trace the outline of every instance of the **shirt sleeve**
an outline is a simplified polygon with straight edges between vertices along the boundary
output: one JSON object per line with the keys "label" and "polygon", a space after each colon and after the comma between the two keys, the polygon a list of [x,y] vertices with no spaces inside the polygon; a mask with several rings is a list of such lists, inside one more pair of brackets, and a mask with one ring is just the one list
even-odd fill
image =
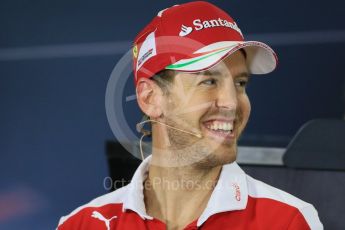
{"label": "shirt sleeve", "polygon": [[311,205],[308,206],[301,209],[300,209],[292,220],[288,228],[290,230],[298,229],[303,230],[310,230],[308,229],[315,230],[322,230],[324,229],[322,224],[318,216],[318,214],[315,208]]}

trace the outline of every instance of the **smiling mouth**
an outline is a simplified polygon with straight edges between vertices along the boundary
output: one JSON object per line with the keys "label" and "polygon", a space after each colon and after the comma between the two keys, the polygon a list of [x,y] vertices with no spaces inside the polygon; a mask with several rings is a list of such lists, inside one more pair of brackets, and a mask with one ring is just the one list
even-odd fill
{"label": "smiling mouth", "polygon": [[233,141],[235,138],[234,126],[234,122],[233,120],[229,121],[221,120],[209,120],[211,121],[204,122],[203,125],[204,129],[205,129],[208,135],[214,139],[217,139],[221,141]]}

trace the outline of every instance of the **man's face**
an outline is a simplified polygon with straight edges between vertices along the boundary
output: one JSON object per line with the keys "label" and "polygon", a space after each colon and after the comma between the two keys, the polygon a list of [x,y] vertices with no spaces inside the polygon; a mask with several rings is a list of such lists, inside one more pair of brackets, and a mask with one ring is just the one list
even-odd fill
{"label": "man's face", "polygon": [[226,164],[234,161],[236,157],[237,147],[237,140],[244,129],[248,120],[250,112],[250,103],[245,90],[249,75],[244,56],[241,52],[237,51],[219,64],[206,71],[198,73],[177,73],[168,95],[164,97],[164,115],[163,119],[166,124],[185,130],[202,134],[202,138],[200,139],[192,135],[173,129],[167,129],[170,143],[170,149],[180,158],[179,161],[185,161],[203,168]]}

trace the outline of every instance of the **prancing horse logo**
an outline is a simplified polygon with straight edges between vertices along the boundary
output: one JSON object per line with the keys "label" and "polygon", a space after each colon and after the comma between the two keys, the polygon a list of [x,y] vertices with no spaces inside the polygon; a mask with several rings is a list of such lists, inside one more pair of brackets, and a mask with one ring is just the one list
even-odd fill
{"label": "prancing horse logo", "polygon": [[91,217],[98,219],[104,222],[106,226],[107,230],[110,230],[110,221],[113,219],[117,218],[117,216],[114,216],[109,219],[107,219],[100,213],[96,211],[93,211]]}

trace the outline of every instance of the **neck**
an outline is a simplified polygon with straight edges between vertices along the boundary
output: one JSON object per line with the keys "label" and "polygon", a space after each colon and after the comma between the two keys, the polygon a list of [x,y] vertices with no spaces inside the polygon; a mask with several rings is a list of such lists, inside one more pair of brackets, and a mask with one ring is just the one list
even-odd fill
{"label": "neck", "polygon": [[219,176],[221,170],[221,166],[205,169],[193,167],[194,165],[169,167],[162,167],[158,163],[162,161],[162,153],[153,153],[149,170],[148,176],[145,182],[144,191],[146,211],[150,215],[166,223],[169,230],[170,229],[181,229],[199,217],[205,209]]}

